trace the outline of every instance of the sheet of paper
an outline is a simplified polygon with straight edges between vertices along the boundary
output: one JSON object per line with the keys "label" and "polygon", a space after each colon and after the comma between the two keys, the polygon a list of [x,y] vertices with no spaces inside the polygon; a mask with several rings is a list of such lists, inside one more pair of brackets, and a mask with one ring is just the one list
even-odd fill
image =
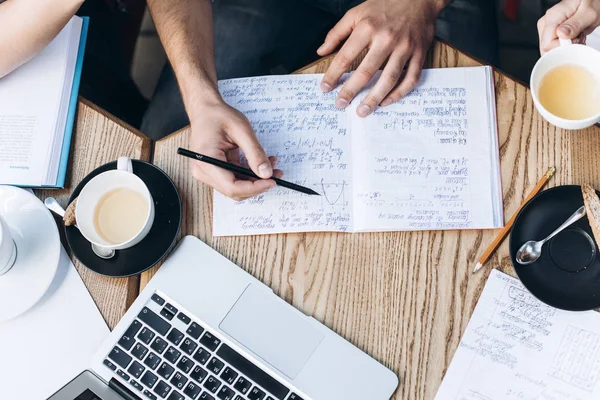
{"label": "sheet of paper", "polygon": [[109,335],[109,330],[80,277],[64,250],[62,250],[60,264],[56,275],[48,291],[38,304],[24,314],[10,321],[0,324],[0,382],[2,399],[42,400],[47,398],[89,366],[93,355],[103,341]]}
{"label": "sheet of paper", "polygon": [[600,28],[598,28],[590,34],[587,38],[586,43],[589,46],[594,48],[599,51],[600,51]]}
{"label": "sheet of paper", "polygon": [[591,400],[600,398],[600,314],[594,311],[584,312],[569,312],[556,309],[544,304],[531,295],[518,280],[494,269],[490,276],[435,399],[440,400]]}
{"label": "sheet of paper", "polygon": [[[487,67],[424,70],[420,84],[407,96],[395,104],[378,109],[368,118],[360,118],[354,113],[359,101],[354,101],[350,109],[353,147],[361,151],[353,158],[355,225],[356,231],[461,229],[501,227],[503,222],[498,150],[493,94],[491,90],[491,69]],[[366,97],[364,91],[358,99]]]}
{"label": "sheet of paper", "polygon": [[351,231],[352,194],[350,141],[347,113],[335,107],[335,93],[323,94],[318,85],[322,75],[293,75],[276,77],[261,77],[223,81],[219,83],[219,88],[225,100],[247,116],[267,154],[279,157],[278,167],[286,173],[283,179],[308,187],[322,194],[322,196],[309,196],[280,187],[243,202],[236,202],[215,191],[213,232],[214,236],[260,234],[281,232],[330,231]]}

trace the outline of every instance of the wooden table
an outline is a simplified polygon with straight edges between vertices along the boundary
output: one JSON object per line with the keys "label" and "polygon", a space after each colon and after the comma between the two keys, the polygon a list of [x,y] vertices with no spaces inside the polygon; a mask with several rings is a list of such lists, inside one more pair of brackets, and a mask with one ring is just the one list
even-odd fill
{"label": "wooden table", "polygon": [[[80,98],[71,147],[68,173],[64,190],[36,190],[35,194],[42,200],[49,195],[55,197],[63,207],[67,206],[68,198],[79,182],[90,172],[101,165],[114,160],[123,155],[142,160],[150,161],[152,141],[130,126],[112,116],[88,101]],[[109,327],[113,328],[139,293],[139,277],[119,279],[105,277],[90,271],[73,258],[74,263]],[[61,221],[58,221],[60,233],[64,232]]]}
{"label": "wooden table", "polygon": [[[350,234],[326,233],[286,234],[244,237],[212,237],[212,190],[192,180],[188,160],[176,155],[176,148],[188,146],[190,130],[184,129],[156,143],[153,162],[174,178],[184,200],[184,214],[181,235],[195,235],[272,288],[279,295],[305,313],[313,316],[396,372],[401,382],[394,399],[433,399],[492,267],[513,274],[506,241],[480,274],[470,275],[476,260],[498,231],[452,231],[370,233]],[[558,172],[549,185],[590,183],[600,187],[600,167],[596,161],[600,150],[600,129],[596,127],[577,132],[569,132],[551,126],[536,112],[528,89],[502,74],[496,73],[496,87],[503,191],[506,221],[549,167],[556,165]],[[481,65],[477,62],[443,43],[435,43],[430,59],[431,67],[451,67]],[[332,59],[324,59],[303,69],[299,73],[317,73],[325,71]],[[152,275],[152,271],[142,274],[142,288]]]}

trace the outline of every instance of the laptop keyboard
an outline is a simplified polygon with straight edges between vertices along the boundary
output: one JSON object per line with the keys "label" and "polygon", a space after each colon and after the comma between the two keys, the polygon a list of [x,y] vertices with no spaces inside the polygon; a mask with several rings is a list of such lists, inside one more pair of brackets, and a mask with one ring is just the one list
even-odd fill
{"label": "laptop keyboard", "polygon": [[143,397],[152,400],[164,399],[174,400],[304,400],[224,342],[215,334],[155,293],[107,356],[103,364]]}

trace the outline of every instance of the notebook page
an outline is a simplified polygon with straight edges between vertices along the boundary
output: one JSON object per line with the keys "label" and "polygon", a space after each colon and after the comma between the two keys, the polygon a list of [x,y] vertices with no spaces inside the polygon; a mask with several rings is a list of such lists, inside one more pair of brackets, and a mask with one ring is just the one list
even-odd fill
{"label": "notebook page", "polygon": [[328,231],[352,231],[351,217],[352,203],[350,137],[347,113],[335,107],[336,93],[323,94],[318,85],[322,75],[292,75],[288,76],[271,76],[228,80],[219,82],[219,89],[226,102],[242,112],[247,116],[267,154],[278,157],[278,168],[284,171],[284,179],[315,190],[323,196],[309,196],[279,186],[268,192],[241,202],[235,202],[215,190],[214,201],[213,235],[217,236],[230,235],[248,235],[287,232]]}
{"label": "notebook page", "polygon": [[582,312],[571,312],[559,310],[546,305],[531,295],[518,280],[493,269],[437,394],[434,400],[590,400],[600,398],[600,314],[594,311]]}
{"label": "notebook page", "polygon": [[0,80],[0,184],[14,184],[26,186],[38,186],[43,184],[49,161],[49,149],[54,139],[63,87],[70,38],[68,25],[50,44],[31,60]]}
{"label": "notebook page", "polygon": [[[396,104],[377,109],[371,116],[363,119],[354,114],[359,101],[354,101],[349,110],[352,120],[354,195],[354,222],[356,231],[462,229],[499,227],[502,223],[502,203],[498,162],[498,150],[492,89],[490,67],[424,69],[419,86]],[[359,99],[367,94],[363,90]]]}

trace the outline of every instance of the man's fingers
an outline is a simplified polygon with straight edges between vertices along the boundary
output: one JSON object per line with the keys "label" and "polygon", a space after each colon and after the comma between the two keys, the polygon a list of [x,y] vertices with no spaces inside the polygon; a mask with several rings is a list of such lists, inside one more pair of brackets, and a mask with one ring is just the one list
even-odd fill
{"label": "man's fingers", "polygon": [[381,103],[382,106],[386,106],[399,100],[410,92],[419,82],[425,58],[424,51],[420,51],[413,54],[413,55],[408,63],[408,67],[404,76],[396,88],[391,91]]}
{"label": "man's fingers", "polygon": [[360,117],[364,117],[372,113],[375,109],[393,89],[398,82],[402,74],[405,65],[410,56],[409,52],[403,51],[395,51],[390,57],[381,75],[373,87],[357,108],[357,113]]}
{"label": "man's fingers", "polygon": [[538,24],[539,37],[540,43],[540,52],[543,54],[554,47],[554,40],[558,39],[557,32],[557,27],[576,12],[578,4],[578,2],[568,1],[563,1],[548,10],[542,19]]}
{"label": "man's fingers", "polygon": [[317,49],[317,53],[321,56],[327,55],[334,51],[345,39],[349,37],[352,32],[353,26],[353,19],[350,13],[346,13],[342,19],[331,29],[327,35],[323,44]]}
{"label": "man's fingers", "polygon": [[352,63],[364,49],[368,46],[371,39],[369,36],[353,33],[340,50],[325,73],[321,83],[321,89],[325,92],[331,91],[337,84],[342,75],[349,69]]}
{"label": "man's fingers", "polygon": [[388,57],[390,52],[386,46],[376,45],[371,48],[357,69],[351,74],[350,78],[346,81],[338,94],[336,101],[336,106],[339,108],[345,108],[352,100],[360,90],[368,84]]}
{"label": "man's fingers", "polygon": [[264,150],[260,144],[248,121],[237,121],[227,126],[227,134],[239,147],[243,151],[248,163],[250,169],[260,177],[264,179],[270,178],[273,172],[273,169],[269,160]]}
{"label": "man's fingers", "polygon": [[583,33],[587,29],[594,24],[598,17],[596,11],[590,7],[586,7],[580,6],[572,17],[569,18],[558,26],[557,33],[560,38],[565,39],[574,39]]}

